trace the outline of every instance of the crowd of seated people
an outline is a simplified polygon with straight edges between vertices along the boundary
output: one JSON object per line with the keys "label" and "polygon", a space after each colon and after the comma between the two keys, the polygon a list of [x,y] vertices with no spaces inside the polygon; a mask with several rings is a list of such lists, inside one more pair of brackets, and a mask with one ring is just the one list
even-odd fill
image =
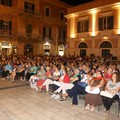
{"label": "crowd of seated people", "polygon": [[[107,59],[108,60],[95,56],[88,56],[81,58],[83,57],[77,56],[67,56],[69,57],[63,56],[63,57],[56,55],[44,56],[40,55],[42,56],[6,56],[8,57],[2,56],[0,61],[1,65],[0,72],[1,75],[3,80],[4,80],[9,77],[11,82],[12,83],[19,79],[23,81],[29,81],[30,85],[30,87],[41,93],[44,89],[48,95],[49,92],[50,94],[52,88],[52,93],[51,97],[55,99],[59,99],[59,97],[61,101],[66,101],[68,97],[72,98],[72,104],[74,105],[78,105],[79,100],[78,99],[79,94],[84,94],[85,96],[85,110],[89,110],[94,111],[95,107],[101,105],[102,103],[105,107],[107,112],[109,111],[111,106],[114,101],[114,100],[118,99],[118,93],[120,90],[120,78],[118,77],[120,73],[120,62],[113,63]],[[114,96],[110,97],[106,96],[103,94],[101,94],[101,91],[109,91],[109,93],[113,94],[114,92]]]}

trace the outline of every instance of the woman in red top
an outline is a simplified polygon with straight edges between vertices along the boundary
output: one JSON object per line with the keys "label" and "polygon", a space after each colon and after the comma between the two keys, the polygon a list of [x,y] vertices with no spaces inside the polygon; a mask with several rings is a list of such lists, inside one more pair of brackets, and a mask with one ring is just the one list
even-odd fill
{"label": "woman in red top", "polygon": [[108,68],[107,73],[104,74],[104,76],[107,82],[108,81],[112,79],[113,70],[110,68]]}
{"label": "woman in red top", "polygon": [[[55,93],[60,93],[62,90],[62,94],[65,94],[66,92],[66,90],[70,89],[75,85],[72,83],[70,83],[70,79],[68,73],[67,75],[65,68],[63,71],[63,75],[60,77],[59,82],[58,84],[55,80],[54,84],[58,85],[60,87],[53,93],[57,94]],[[54,96],[54,95],[53,94],[53,96]]]}

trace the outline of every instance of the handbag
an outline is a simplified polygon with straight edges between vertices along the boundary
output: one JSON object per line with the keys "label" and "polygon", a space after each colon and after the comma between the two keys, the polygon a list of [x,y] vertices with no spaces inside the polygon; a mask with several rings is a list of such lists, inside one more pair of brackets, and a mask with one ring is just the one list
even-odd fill
{"label": "handbag", "polygon": [[78,82],[78,86],[79,84],[80,86],[85,88],[87,85],[87,83],[83,82]]}

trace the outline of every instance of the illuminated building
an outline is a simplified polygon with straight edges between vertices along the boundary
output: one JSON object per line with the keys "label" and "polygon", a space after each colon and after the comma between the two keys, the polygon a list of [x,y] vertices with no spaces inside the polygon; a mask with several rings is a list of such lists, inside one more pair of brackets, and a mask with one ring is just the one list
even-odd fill
{"label": "illuminated building", "polygon": [[[58,0],[8,0],[0,0],[0,54],[7,54],[5,55],[12,54],[16,54],[20,55],[29,54],[33,54],[37,55],[42,54],[59,54],[59,52],[63,54],[65,53],[64,48],[66,44],[65,40],[66,28],[64,15],[66,14],[68,5],[63,3]],[[61,51],[61,46],[64,46],[62,50]],[[46,42],[50,44],[46,45]]]}
{"label": "illuminated building", "polygon": [[69,8],[66,16],[67,20],[67,49],[66,54],[69,55],[79,55],[84,56],[89,55],[106,56],[111,56],[109,55],[118,56],[116,57],[120,58],[120,13],[120,4],[119,0],[104,0],[104,2],[103,2],[100,0],[94,0],[94,1],[84,4]]}

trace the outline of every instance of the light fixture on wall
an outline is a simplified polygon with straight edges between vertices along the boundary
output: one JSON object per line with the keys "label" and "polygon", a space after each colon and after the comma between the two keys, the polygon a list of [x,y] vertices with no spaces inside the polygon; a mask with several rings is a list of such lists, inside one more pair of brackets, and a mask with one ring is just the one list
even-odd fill
{"label": "light fixture on wall", "polygon": [[108,38],[108,36],[106,35],[104,35],[103,39],[107,40]]}
{"label": "light fixture on wall", "polygon": [[75,34],[74,33],[70,33],[72,34],[70,35],[73,40],[75,38]]}
{"label": "light fixture on wall", "polygon": [[84,42],[85,40],[85,38],[83,37],[81,37],[81,41]]}

